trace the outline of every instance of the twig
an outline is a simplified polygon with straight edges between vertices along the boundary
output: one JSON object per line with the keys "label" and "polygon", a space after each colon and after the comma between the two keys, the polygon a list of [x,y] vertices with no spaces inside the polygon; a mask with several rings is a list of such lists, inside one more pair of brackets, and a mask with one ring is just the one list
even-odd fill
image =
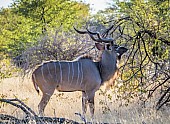
{"label": "twig", "polygon": [[78,113],[76,113],[74,114],[80,116],[81,120],[86,124],[87,122],[85,118],[82,114]]}
{"label": "twig", "polygon": [[[148,94],[148,98],[152,96],[152,95],[156,90],[158,88],[167,82],[170,78],[169,76],[168,78],[164,80],[161,84],[160,84],[155,87],[156,88],[149,90],[153,92],[151,93]],[[170,87],[169,88],[170,90]]]}
{"label": "twig", "polygon": [[16,99],[6,99],[12,101],[17,101],[25,107],[29,112],[35,116],[37,116],[35,112],[30,108],[21,101],[22,100]]}
{"label": "twig", "polygon": [[10,104],[18,108],[20,108],[24,113],[25,111],[25,113],[28,117],[32,117],[31,116],[30,112],[25,109],[22,105],[18,105],[18,104],[11,102],[15,100],[16,102],[16,99],[12,99],[12,101],[9,99],[0,99],[1,102],[5,102]]}
{"label": "twig", "polygon": [[[157,106],[157,110],[159,110],[166,103],[170,101],[170,86],[161,97],[158,102],[158,101],[156,106]],[[167,96],[167,99],[164,102],[162,102],[165,97],[169,93],[169,95]],[[162,102],[162,103],[161,102]]]}

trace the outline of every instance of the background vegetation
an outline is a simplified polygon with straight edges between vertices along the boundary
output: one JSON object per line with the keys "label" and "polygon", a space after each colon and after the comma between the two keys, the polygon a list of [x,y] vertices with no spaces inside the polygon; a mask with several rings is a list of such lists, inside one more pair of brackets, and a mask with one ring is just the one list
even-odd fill
{"label": "background vegetation", "polygon": [[[15,75],[16,70],[21,71],[22,69],[26,70],[30,70],[43,61],[53,59],[61,60],[64,59],[71,60],[84,53],[89,54],[94,53],[94,57],[96,57],[94,45],[87,36],[78,36],[73,29],[73,24],[78,28],[88,26],[91,30],[100,32],[103,37],[110,36],[114,38],[117,44],[125,46],[129,49],[128,53],[123,58],[124,63],[121,63],[121,80],[115,86],[112,92],[116,94],[116,100],[124,100],[124,105],[127,105],[135,99],[136,97],[145,103],[149,98],[158,93],[158,97],[156,100],[155,108],[159,109],[164,105],[169,107],[170,99],[170,18],[169,20],[170,12],[170,2],[167,0],[128,0],[123,2],[115,1],[111,2],[110,7],[102,11],[100,11],[96,14],[91,15],[89,5],[81,2],[77,2],[70,0],[14,0],[13,4],[9,7],[0,9],[0,68],[0,79],[6,78]],[[107,97],[112,100],[113,99],[111,94],[107,94]],[[21,68],[15,68],[14,64],[20,67]]]}

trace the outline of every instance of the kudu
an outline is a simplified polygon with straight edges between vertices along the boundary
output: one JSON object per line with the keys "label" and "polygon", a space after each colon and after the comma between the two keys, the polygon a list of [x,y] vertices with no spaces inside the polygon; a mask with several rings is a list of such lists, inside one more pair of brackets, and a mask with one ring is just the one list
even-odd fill
{"label": "kudu", "polygon": [[[36,69],[35,70],[32,75],[32,78],[34,86],[38,93],[39,93],[39,89],[42,91],[43,95],[41,100],[38,106],[40,115],[43,115],[44,110],[50,98],[56,89],[59,91],[63,92],[82,91],[82,107],[83,115],[85,114],[87,109],[87,105],[89,105],[91,115],[93,118],[94,112],[94,99],[95,93],[104,83],[113,84],[117,76],[118,71],[117,62],[121,55],[127,51],[127,49],[123,47],[117,47],[119,46],[113,44],[113,39],[111,38],[102,38],[99,33],[95,33],[90,31],[87,29],[87,31],[80,31],[74,28],[78,33],[83,34],[87,34],[96,42],[95,44],[98,50],[102,51],[101,59],[99,62],[95,62],[90,59],[91,58],[84,57],[80,57],[79,59],[72,61],[52,61],[44,63]],[[98,38],[94,37],[95,34]]]}

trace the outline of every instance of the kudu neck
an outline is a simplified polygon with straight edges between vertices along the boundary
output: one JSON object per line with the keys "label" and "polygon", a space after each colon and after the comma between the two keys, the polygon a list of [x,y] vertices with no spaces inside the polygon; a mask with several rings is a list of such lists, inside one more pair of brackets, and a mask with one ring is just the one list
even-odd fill
{"label": "kudu neck", "polygon": [[101,61],[99,62],[101,67],[100,66],[101,71],[100,69],[101,77],[103,82],[108,81],[111,77],[112,79],[112,77],[116,71],[117,69],[117,60],[116,53],[114,54],[110,52],[112,51],[104,51],[102,54]]}

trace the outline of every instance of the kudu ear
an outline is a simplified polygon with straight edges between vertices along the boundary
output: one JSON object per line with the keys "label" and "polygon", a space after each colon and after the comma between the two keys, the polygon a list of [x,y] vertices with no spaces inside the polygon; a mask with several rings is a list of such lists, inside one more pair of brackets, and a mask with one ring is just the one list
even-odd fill
{"label": "kudu ear", "polygon": [[105,50],[105,45],[100,43],[95,43],[96,48],[101,51]]}
{"label": "kudu ear", "polygon": [[123,53],[125,53],[128,49],[124,47],[118,47],[116,50],[116,51],[118,55],[118,59],[120,60]]}

